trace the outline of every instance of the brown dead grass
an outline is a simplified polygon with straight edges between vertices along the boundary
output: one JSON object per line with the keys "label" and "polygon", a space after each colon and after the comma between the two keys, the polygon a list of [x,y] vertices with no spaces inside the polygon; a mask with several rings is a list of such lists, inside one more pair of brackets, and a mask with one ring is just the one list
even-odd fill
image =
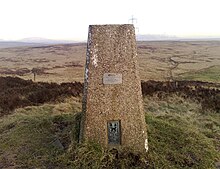
{"label": "brown dead grass", "polygon": [[[44,73],[36,75],[36,81],[53,82],[57,83],[78,81],[83,82],[84,76],[84,67],[86,56],[86,43],[80,44],[72,44],[56,45],[33,47],[21,47],[0,49],[0,76],[8,76],[6,75],[17,76],[26,79],[33,79],[34,77],[31,71],[34,68],[44,69]],[[194,73],[211,67],[220,65],[220,59],[219,55],[220,51],[220,42],[216,41],[200,42],[185,42],[166,41],[158,42],[137,42],[139,61],[141,80],[173,80],[178,79],[180,75]]]}

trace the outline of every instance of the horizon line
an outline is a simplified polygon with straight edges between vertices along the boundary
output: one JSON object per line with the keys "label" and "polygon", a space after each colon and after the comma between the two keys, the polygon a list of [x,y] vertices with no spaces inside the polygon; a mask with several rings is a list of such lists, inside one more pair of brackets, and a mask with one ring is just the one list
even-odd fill
{"label": "horizon line", "polygon": [[[137,37],[138,36],[142,36],[146,38],[147,36],[151,36],[151,38],[156,38],[156,36],[159,40],[160,38],[165,40],[166,39],[176,40],[180,39],[220,39],[220,35],[215,35],[217,36],[211,35],[203,35],[185,36],[181,36],[165,34],[136,34],[136,39]],[[81,39],[81,40],[78,38],[72,39],[54,38],[35,37],[34,37],[23,37],[25,38],[13,39],[1,39],[0,37],[0,42],[3,41],[13,42],[11,41],[17,42],[40,41],[58,41],[80,42],[85,42],[88,40],[86,39]],[[142,37],[138,37],[140,38]]]}

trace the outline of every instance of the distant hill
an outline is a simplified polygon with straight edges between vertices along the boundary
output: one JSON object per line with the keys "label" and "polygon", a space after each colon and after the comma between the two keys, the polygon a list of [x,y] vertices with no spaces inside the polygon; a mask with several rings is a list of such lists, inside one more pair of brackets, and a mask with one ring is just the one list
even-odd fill
{"label": "distant hill", "polygon": [[205,36],[203,37],[192,37],[188,38],[187,36],[187,38],[174,36],[167,35],[151,34],[147,34],[141,35],[143,34],[137,34],[136,37],[137,41],[220,41],[220,37]]}
{"label": "distant hill", "polygon": [[18,41],[22,42],[29,43],[34,43],[49,44],[62,44],[73,43],[77,43],[77,41],[67,40],[56,40],[43,38],[37,37],[29,37],[31,38],[25,38]]}
{"label": "distant hill", "polygon": [[[67,40],[57,40],[42,38],[36,37],[33,37],[29,38],[25,38],[20,40],[14,41],[7,41],[0,39],[0,48],[9,48],[13,47],[30,46],[38,46],[47,45],[60,44],[64,44],[79,43],[79,41]],[[220,37],[199,37],[185,38],[174,36],[164,35],[152,34],[140,35],[142,34],[137,34],[136,37],[137,41],[220,41]]]}
{"label": "distant hill", "polygon": [[211,37],[200,37],[198,38],[183,38],[178,40],[181,41],[220,41],[220,38],[218,37],[215,38]]}
{"label": "distant hill", "polygon": [[77,41],[63,40],[55,40],[43,38],[33,37],[31,38],[25,38],[20,40],[14,41],[5,41],[0,39],[0,48],[9,48],[13,47],[30,46],[39,46],[51,44],[62,44],[77,43]]}
{"label": "distant hill", "polygon": [[37,43],[29,43],[25,42],[13,41],[0,41],[0,48],[10,48],[14,47],[29,46],[41,46],[45,44]]}
{"label": "distant hill", "polygon": [[175,36],[164,35],[152,34],[140,35],[142,34],[137,34],[136,37],[137,41],[158,41],[173,40],[178,40],[179,38]]}

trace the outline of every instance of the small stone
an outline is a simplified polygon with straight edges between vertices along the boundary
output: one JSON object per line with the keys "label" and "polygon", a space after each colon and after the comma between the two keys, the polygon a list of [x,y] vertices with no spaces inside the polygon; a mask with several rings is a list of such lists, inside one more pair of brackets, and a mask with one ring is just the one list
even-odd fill
{"label": "small stone", "polygon": [[58,148],[62,150],[64,150],[64,147],[58,138],[57,138],[53,141],[53,145]]}
{"label": "small stone", "polygon": [[216,163],[215,166],[216,164],[216,169],[220,169],[220,162],[216,162]]}

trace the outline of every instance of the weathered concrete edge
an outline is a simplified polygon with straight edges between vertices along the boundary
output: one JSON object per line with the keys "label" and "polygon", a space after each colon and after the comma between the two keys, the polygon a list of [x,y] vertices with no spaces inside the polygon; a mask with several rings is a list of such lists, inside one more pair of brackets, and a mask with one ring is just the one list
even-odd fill
{"label": "weathered concrete edge", "polygon": [[84,126],[86,125],[84,125],[86,118],[85,120],[86,116],[86,110],[87,98],[88,82],[89,71],[88,67],[90,62],[90,53],[89,49],[90,51],[91,41],[91,26],[89,26],[88,31],[89,32],[88,35],[87,43],[86,60],[85,66],[84,81],[83,95],[82,104],[82,110],[80,126],[79,143],[82,143],[84,140]]}

